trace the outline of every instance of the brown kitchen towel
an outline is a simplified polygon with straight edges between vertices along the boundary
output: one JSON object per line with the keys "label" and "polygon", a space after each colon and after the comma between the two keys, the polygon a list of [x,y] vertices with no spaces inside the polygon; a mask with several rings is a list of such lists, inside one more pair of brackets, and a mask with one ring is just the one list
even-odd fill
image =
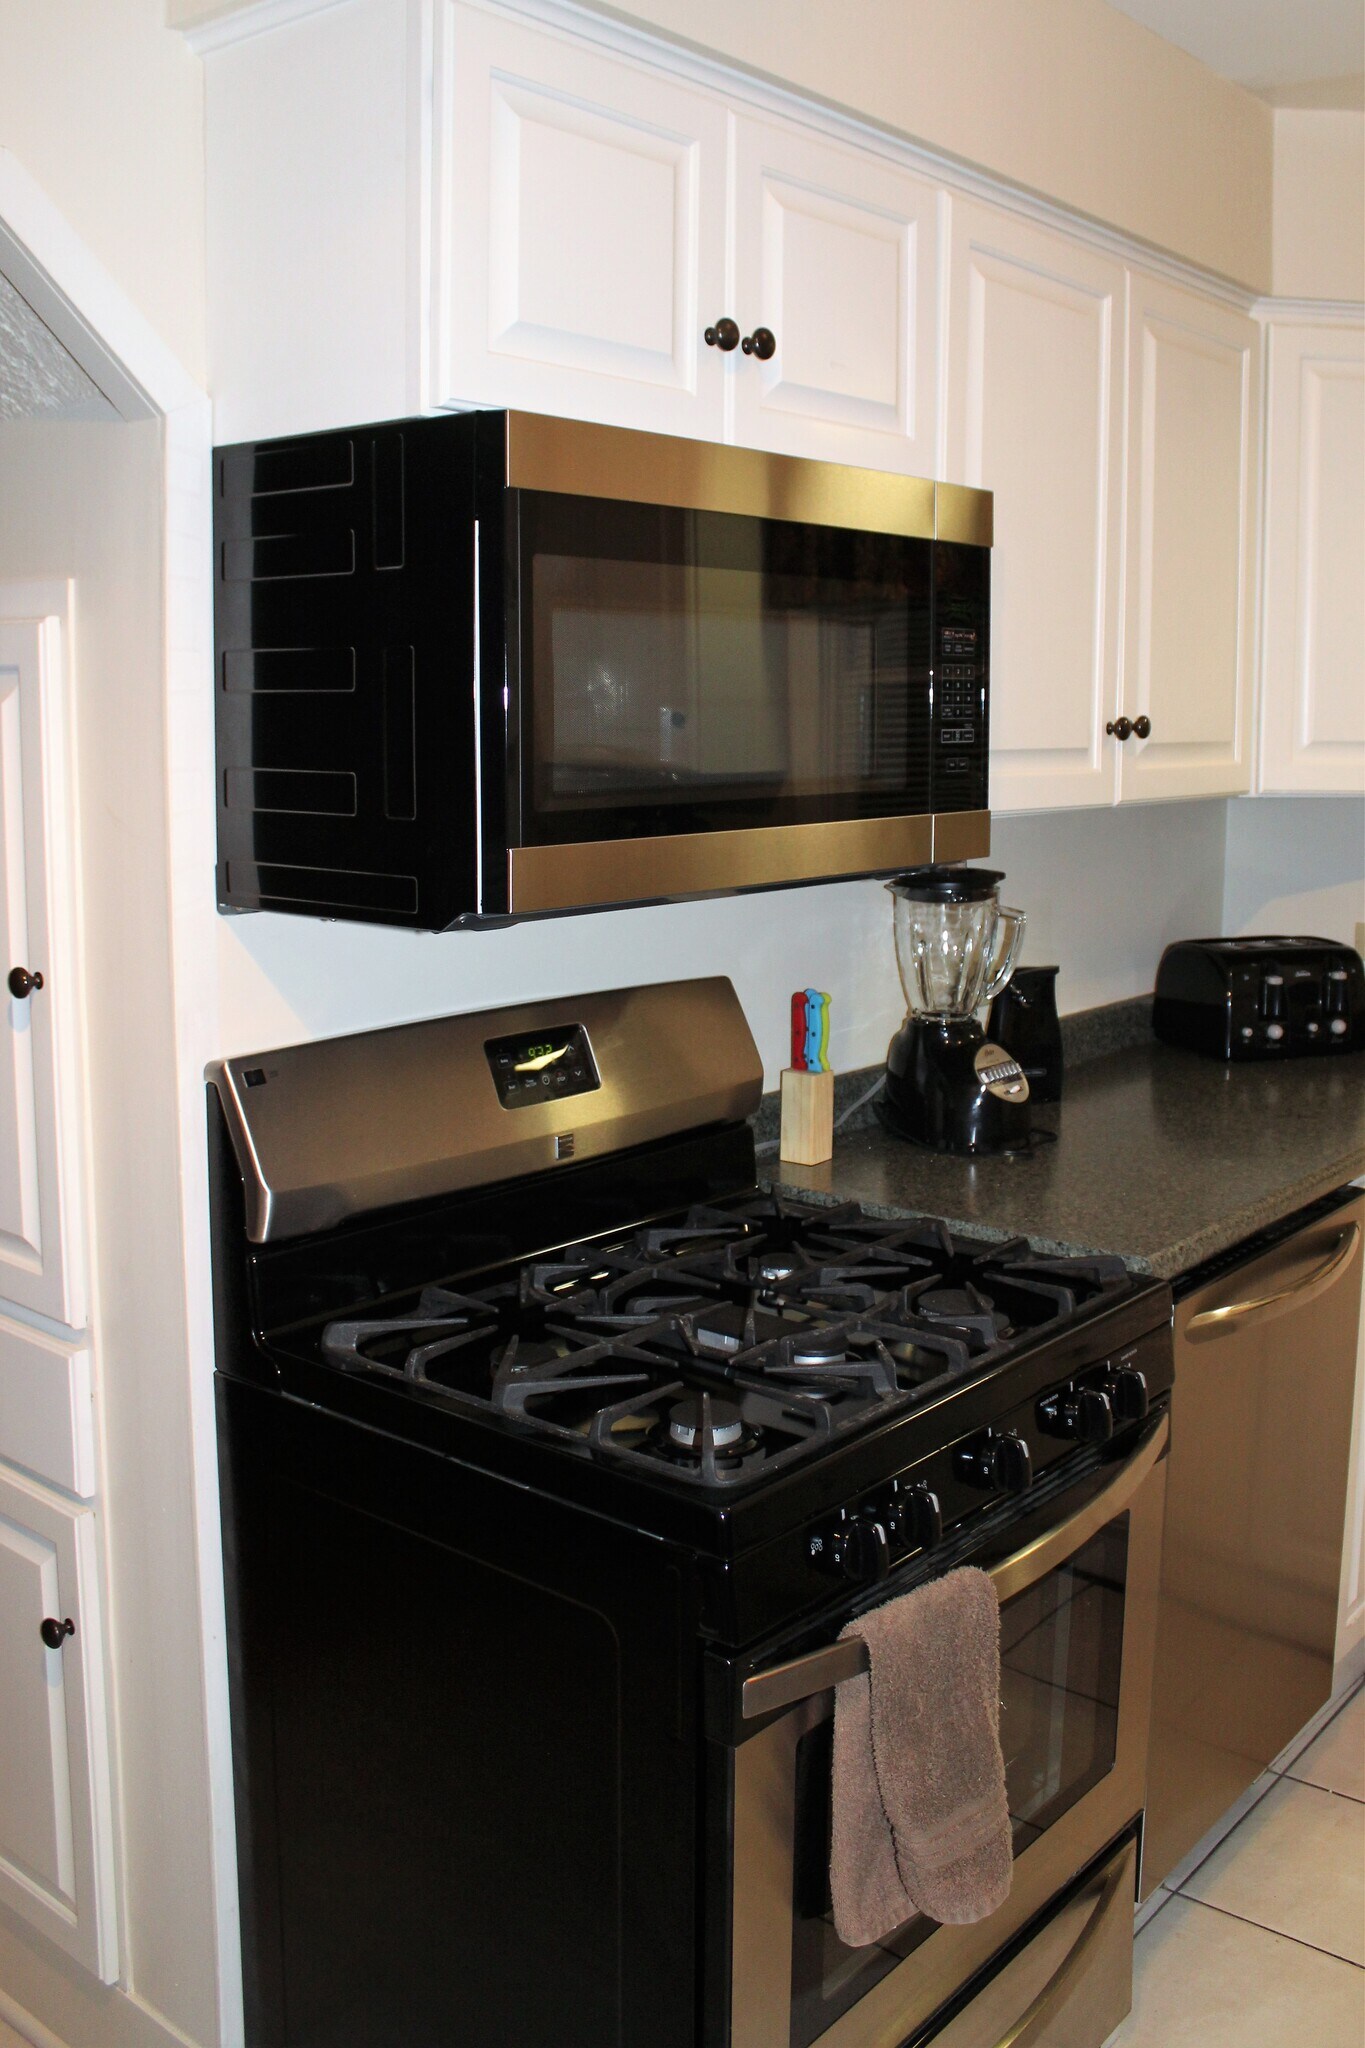
{"label": "brown kitchen towel", "polygon": [[1012,1872],[1011,1829],[999,1732],[1000,1662],[999,1604],[989,1576],[978,1569],[962,1568],[859,1616],[840,1633],[867,1642],[871,1672],[841,1684],[835,1695],[831,1885],[836,1933],[855,1947],[878,1941],[918,1910],[940,1923],[961,1924],[984,1919],[1008,1896]]}

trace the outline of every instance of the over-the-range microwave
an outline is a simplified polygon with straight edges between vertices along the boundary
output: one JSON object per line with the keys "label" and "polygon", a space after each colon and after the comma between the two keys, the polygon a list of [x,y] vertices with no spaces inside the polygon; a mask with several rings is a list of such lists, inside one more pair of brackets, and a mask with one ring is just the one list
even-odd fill
{"label": "over-the-range microwave", "polygon": [[272,910],[429,928],[881,873],[987,853],[990,494],[913,478],[512,412],[470,412],[221,448],[216,453],[216,638],[220,905]]}

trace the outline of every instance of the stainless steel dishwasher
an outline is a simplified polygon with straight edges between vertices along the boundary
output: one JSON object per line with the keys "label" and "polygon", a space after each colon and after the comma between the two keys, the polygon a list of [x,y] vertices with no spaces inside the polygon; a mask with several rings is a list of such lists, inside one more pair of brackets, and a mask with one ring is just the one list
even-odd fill
{"label": "stainless steel dishwasher", "polygon": [[1362,1285],[1363,1195],[1348,1187],[1202,1267],[1175,1296],[1176,1365],[1141,1879],[1143,1897],[1183,1858],[1329,1696],[1332,1681]]}

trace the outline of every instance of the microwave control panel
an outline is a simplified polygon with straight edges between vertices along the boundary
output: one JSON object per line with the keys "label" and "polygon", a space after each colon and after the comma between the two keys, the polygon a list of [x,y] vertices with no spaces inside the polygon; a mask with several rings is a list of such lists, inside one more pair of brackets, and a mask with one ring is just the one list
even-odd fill
{"label": "microwave control panel", "polygon": [[935,546],[934,607],[932,636],[932,788],[934,810],[985,809],[987,797],[989,618],[989,551],[984,549],[940,542]]}
{"label": "microwave control panel", "polygon": [[601,1085],[586,1032],[580,1024],[489,1040],[485,1049],[501,1105],[509,1110],[595,1090]]}

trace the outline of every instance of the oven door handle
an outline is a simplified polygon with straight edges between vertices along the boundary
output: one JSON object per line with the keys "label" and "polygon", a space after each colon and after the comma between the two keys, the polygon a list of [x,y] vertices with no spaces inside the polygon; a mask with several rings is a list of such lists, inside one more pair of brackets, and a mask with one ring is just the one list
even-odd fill
{"label": "oven door handle", "polygon": [[[988,1570],[1001,1604],[1040,1580],[1124,1509],[1167,1450],[1170,1418],[1164,1412],[1146,1427],[1133,1452],[1106,1487],[1067,1518]],[[867,1644],[856,1637],[841,1640],[751,1676],[741,1686],[741,1719],[751,1720],[802,1701],[870,1670]]]}

